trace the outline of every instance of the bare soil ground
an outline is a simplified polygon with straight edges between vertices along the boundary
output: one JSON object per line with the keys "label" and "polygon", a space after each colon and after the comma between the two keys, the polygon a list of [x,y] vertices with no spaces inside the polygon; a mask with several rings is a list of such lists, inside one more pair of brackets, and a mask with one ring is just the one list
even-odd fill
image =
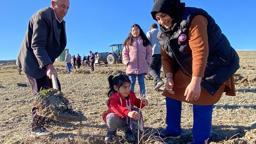
{"label": "bare soil ground", "polygon": [[[85,68],[71,74],[66,74],[64,64],[57,64],[60,80],[62,84],[62,91],[67,99],[69,99],[73,107],[82,112],[86,115],[87,120],[81,123],[58,123],[46,125],[48,129],[54,133],[49,137],[38,138],[32,137],[30,133],[31,113],[31,109],[33,98],[31,92],[31,88],[28,84],[24,74],[18,75],[15,65],[0,65],[0,143],[13,143],[17,144],[22,143],[83,143],[99,144],[104,143],[104,138],[106,131],[106,127],[102,120],[100,115],[106,108],[106,102],[107,98],[106,94],[108,90],[107,78],[108,74],[115,70],[124,70],[124,65],[104,66],[96,66],[95,72],[90,72],[89,68]],[[223,95],[221,99],[215,106],[213,114],[212,144],[218,143],[233,144],[237,144],[256,143],[256,52],[239,52],[241,60],[241,67],[235,75],[236,82],[237,96],[233,97]],[[157,139],[150,134],[158,131],[158,129],[165,126],[165,101],[161,93],[153,90],[153,80],[146,80],[147,94],[150,104],[143,111],[145,122],[146,131],[144,143],[151,143],[155,144],[166,143],[186,143],[191,141],[191,128],[193,123],[192,114],[192,105],[183,103],[182,120],[182,127],[183,129],[182,138],[178,140],[169,139],[164,141]],[[123,135],[119,131],[118,135]]]}

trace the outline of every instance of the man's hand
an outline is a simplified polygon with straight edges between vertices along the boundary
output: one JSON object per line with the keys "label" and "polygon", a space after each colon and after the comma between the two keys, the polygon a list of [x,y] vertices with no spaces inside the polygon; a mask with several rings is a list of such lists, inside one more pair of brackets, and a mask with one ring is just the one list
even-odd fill
{"label": "man's hand", "polygon": [[191,81],[187,87],[185,91],[184,96],[186,97],[186,101],[190,102],[195,101],[197,101],[199,99],[201,92],[201,77],[195,77],[193,76]]}
{"label": "man's hand", "polygon": [[57,72],[53,65],[52,64],[48,64],[50,65],[47,65],[46,73],[49,78],[51,79],[52,77],[53,74],[56,78],[57,76]]}

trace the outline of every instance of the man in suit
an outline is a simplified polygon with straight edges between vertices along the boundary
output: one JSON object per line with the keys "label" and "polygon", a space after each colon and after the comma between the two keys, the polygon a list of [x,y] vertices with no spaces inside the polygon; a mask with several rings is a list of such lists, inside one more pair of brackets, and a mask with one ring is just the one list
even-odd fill
{"label": "man in suit", "polygon": [[[32,87],[33,94],[38,94],[39,90],[52,87],[51,80],[52,75],[57,77],[57,72],[53,64],[55,60],[62,52],[66,46],[66,36],[64,16],[66,15],[70,5],[69,0],[51,0],[51,6],[47,8],[40,10],[33,15],[29,21],[28,28],[27,32],[21,46],[17,61],[18,65],[26,75]],[[41,136],[50,134],[48,130],[43,127],[45,122],[44,118],[37,114],[37,108],[33,106],[32,111],[32,133],[36,136]],[[59,85],[60,90],[60,84],[58,81]]]}

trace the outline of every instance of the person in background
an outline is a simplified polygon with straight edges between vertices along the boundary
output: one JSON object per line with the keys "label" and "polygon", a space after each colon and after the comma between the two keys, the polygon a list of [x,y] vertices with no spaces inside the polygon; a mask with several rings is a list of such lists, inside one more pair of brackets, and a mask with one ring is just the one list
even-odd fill
{"label": "person in background", "polygon": [[72,59],[71,55],[67,49],[65,55],[66,68],[68,75],[71,71],[72,69],[71,59]]}
{"label": "person in background", "polygon": [[77,67],[76,64],[77,66],[76,62],[77,64],[76,60],[76,56],[74,54],[72,57],[72,64],[74,69],[78,68]]}
{"label": "person in background", "polygon": [[100,64],[99,59],[99,53],[97,52],[95,52],[95,64],[99,64],[98,65]]}
{"label": "person in background", "polygon": [[77,68],[80,69],[82,63],[81,62],[81,56],[78,54],[76,58],[76,60]]}
{"label": "person in background", "polygon": [[89,67],[90,67],[90,56],[89,54],[86,58],[86,62]]}
{"label": "person in background", "polygon": [[136,84],[136,79],[137,77],[140,89],[140,96],[146,96],[145,82],[144,79],[146,73],[147,75],[151,61],[152,48],[150,42],[147,38],[145,34],[142,30],[140,26],[138,24],[134,24],[131,28],[130,32],[124,43],[124,47],[122,53],[122,61],[126,66],[126,73],[129,77],[131,82],[131,89],[134,93],[135,82]]}
{"label": "person in background", "polygon": [[164,83],[160,77],[161,69],[161,58],[160,49],[160,45],[159,41],[157,37],[159,32],[158,27],[156,23],[155,23],[153,24],[152,24],[150,29],[147,33],[146,35],[150,42],[151,42],[152,48],[152,60],[150,66],[150,72],[149,72],[152,77],[153,77],[154,81],[154,88],[157,92],[158,91],[160,87],[164,85]]}
{"label": "person in background", "polygon": [[211,129],[212,127],[212,118],[213,106],[220,98],[225,91],[227,95],[235,95],[233,75],[239,67],[239,58],[237,52],[233,49],[228,40],[214,20],[207,12],[202,9],[190,7],[185,7],[185,3],[181,3],[180,0],[156,0],[151,13],[153,18],[157,21],[161,29],[161,34],[159,34],[159,39],[161,46],[161,55],[164,72],[167,80],[163,94],[166,98],[166,121],[167,127],[159,135],[164,138],[167,137],[179,138],[181,134],[181,118],[182,102],[187,102],[193,104],[193,115],[192,144],[204,144],[209,143]]}
{"label": "person in background", "polygon": [[85,55],[82,60],[82,64],[85,68],[87,66],[86,63],[86,61],[87,59]]}
{"label": "person in background", "polygon": [[90,58],[89,56],[90,60],[91,71],[94,71],[94,68],[95,64],[94,66],[95,62],[95,55],[91,50],[90,53]]}
{"label": "person in background", "polygon": [[[36,95],[41,89],[45,89],[52,88],[51,79],[53,76],[57,77],[57,72],[53,64],[56,58],[62,53],[66,46],[66,36],[65,23],[64,18],[68,11],[70,3],[69,0],[51,0],[51,6],[47,8],[40,10],[33,15],[29,21],[28,28],[23,41],[21,47],[18,57],[19,64],[22,70],[26,75],[31,85],[33,94]],[[33,106],[32,111],[32,134],[36,136],[40,136],[49,135],[50,133],[44,126],[45,122],[44,118],[38,114],[37,107]],[[60,84],[58,80],[59,90],[61,90]]]}

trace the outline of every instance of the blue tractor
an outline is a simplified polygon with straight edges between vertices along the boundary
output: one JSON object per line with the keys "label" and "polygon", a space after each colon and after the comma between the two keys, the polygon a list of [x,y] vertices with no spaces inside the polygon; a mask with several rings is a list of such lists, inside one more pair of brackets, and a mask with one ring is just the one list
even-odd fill
{"label": "blue tractor", "polygon": [[108,54],[106,59],[108,64],[112,64],[121,63],[122,61],[122,54],[123,44],[113,44],[109,46],[112,48],[112,52],[111,52]]}
{"label": "blue tractor", "polygon": [[123,44],[114,44],[110,45],[110,46],[112,50],[111,52],[101,52],[97,53],[96,58],[97,63],[104,62],[102,63],[113,65],[111,64],[121,63],[122,61],[122,54]]}

